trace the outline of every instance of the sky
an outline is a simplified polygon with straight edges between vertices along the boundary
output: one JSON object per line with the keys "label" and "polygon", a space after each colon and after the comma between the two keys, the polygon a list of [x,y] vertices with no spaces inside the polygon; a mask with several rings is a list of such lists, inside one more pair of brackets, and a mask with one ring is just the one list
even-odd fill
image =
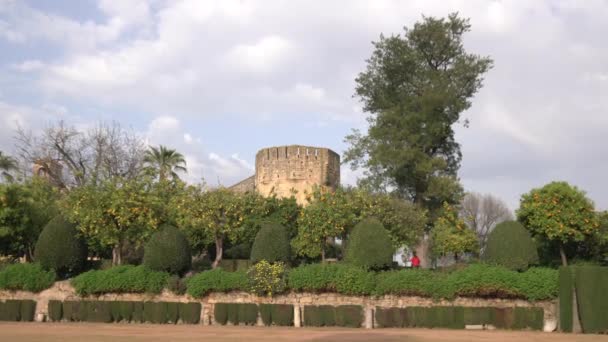
{"label": "sky", "polygon": [[[515,210],[523,193],[554,180],[564,180],[586,191],[598,209],[608,209],[608,154],[605,141],[608,133],[608,1],[523,0],[519,1],[446,0],[428,1],[304,1],[98,0],[0,0],[0,151],[14,153],[14,129],[21,126],[35,133],[60,119],[77,127],[91,126],[100,121],[117,121],[141,135],[152,145],[164,144],[185,154],[188,167],[187,181],[229,185],[253,174],[256,151],[264,147],[291,144],[323,146],[342,154],[348,148],[343,139],[354,128],[366,130],[365,114],[354,94],[355,78],[363,69],[380,34],[399,34],[424,16],[442,17],[454,12],[469,18],[473,29],[464,38],[467,51],[493,58],[495,67],[486,74],[484,84],[462,117],[470,120],[469,128],[455,125],[456,139],[462,145],[463,160],[459,176],[466,191],[495,194]],[[358,174],[346,165],[342,166],[342,184],[355,184]]]}

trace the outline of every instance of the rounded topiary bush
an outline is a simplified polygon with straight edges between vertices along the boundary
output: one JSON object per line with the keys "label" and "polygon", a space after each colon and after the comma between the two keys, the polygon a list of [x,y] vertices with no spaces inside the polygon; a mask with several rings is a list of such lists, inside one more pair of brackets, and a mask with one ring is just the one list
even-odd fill
{"label": "rounded topiary bush", "polygon": [[359,267],[376,270],[385,268],[391,265],[394,251],[389,234],[380,221],[372,218],[364,220],[355,226],[348,238],[345,253],[345,261]]}
{"label": "rounded topiary bush", "polygon": [[183,232],[172,226],[168,225],[164,225],[155,233],[152,236],[145,246],[144,251],[143,264],[153,270],[158,271],[163,271],[175,274],[180,274],[185,272],[191,268],[191,250],[187,239]]}
{"label": "rounded topiary bush", "polygon": [[60,276],[69,276],[78,272],[84,268],[87,256],[87,248],[85,243],[79,235],[75,225],[68,222],[61,216],[57,216],[48,223],[42,231],[35,246],[34,258],[44,269],[53,270]]}
{"label": "rounded topiary bush", "polygon": [[520,271],[525,270],[531,265],[538,263],[538,255],[536,246],[529,233],[522,224],[516,221],[509,221],[498,224],[490,234],[489,234],[485,249],[482,255],[482,260],[488,263],[504,266],[512,270],[516,270]]}
{"label": "rounded topiary bush", "polygon": [[279,262],[281,261],[286,263],[289,262],[290,256],[290,241],[286,228],[277,223],[264,223],[257,234],[252,247],[251,256],[251,262],[256,263],[262,260],[266,260],[270,263]]}

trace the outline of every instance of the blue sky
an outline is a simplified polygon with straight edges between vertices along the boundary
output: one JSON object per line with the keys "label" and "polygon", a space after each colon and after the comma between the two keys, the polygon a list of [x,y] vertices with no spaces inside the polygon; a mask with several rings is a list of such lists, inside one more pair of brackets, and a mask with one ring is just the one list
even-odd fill
{"label": "blue sky", "polygon": [[[604,1],[486,1],[480,0],[418,1],[195,1],[134,0],[24,1],[0,0],[0,151],[13,152],[13,131],[18,124],[35,132],[60,119],[82,128],[101,120],[115,120],[135,130],[152,144],[166,144],[185,153],[190,171],[187,179],[194,182],[205,176],[208,182],[228,185],[252,174],[255,152],[262,147],[286,144],[306,144],[329,147],[341,154],[346,148],[342,139],[353,128],[365,129],[365,115],[353,95],[355,77],[363,68],[380,33],[396,34],[425,15],[443,16],[455,11],[471,19],[472,31],[464,39],[469,51],[493,57],[496,66],[486,76],[485,84],[464,116],[472,121],[469,128],[455,127],[464,156],[460,177],[466,190],[495,194],[515,209],[521,194],[552,180],[566,180],[587,191],[600,209],[608,209],[608,160],[604,141],[608,131],[608,47],[604,42],[608,29],[608,3]],[[358,176],[345,165],[342,171],[343,182],[353,184]]]}

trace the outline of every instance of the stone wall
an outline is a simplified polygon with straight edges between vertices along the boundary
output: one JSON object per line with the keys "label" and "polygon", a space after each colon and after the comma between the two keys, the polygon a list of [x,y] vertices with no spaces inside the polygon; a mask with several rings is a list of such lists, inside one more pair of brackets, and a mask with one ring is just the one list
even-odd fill
{"label": "stone wall", "polygon": [[[297,312],[295,316],[299,317],[303,307],[307,305],[362,305],[366,314],[366,327],[370,328],[374,327],[373,316],[373,310],[377,307],[443,306],[492,307],[506,308],[511,307],[541,307],[544,311],[545,331],[554,331],[557,324],[557,301],[542,301],[533,303],[523,300],[488,299],[472,298],[457,298],[452,301],[443,300],[437,301],[427,298],[408,296],[397,296],[391,295],[379,297],[363,296],[349,296],[332,293],[315,294],[311,293],[291,293],[270,298],[257,296],[243,292],[219,293],[212,293],[202,299],[193,298],[188,295],[176,295],[166,291],[159,295],[143,294],[106,294],[98,296],[81,297],[76,294],[72,286],[66,281],[58,282],[51,288],[37,294],[23,291],[0,291],[0,300],[13,299],[31,299],[37,301],[36,316],[39,320],[48,314],[48,300],[76,300],[87,299],[91,300],[124,301],[156,301],[179,302],[198,302],[202,303],[201,318],[201,323],[205,325],[215,325],[213,312],[215,303],[245,303],[292,304]],[[295,322],[295,326],[299,326],[299,322]]]}

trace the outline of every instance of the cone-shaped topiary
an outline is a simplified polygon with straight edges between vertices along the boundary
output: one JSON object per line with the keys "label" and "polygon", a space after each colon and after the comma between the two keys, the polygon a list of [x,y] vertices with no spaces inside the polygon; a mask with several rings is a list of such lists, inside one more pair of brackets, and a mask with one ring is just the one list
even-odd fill
{"label": "cone-shaped topiary", "polygon": [[74,225],[66,221],[61,216],[57,216],[47,224],[41,233],[36,244],[34,255],[36,261],[40,263],[42,267],[48,270],[54,270],[60,277],[73,275],[79,271],[85,266],[87,255],[87,248],[85,243],[78,235],[78,231]]}
{"label": "cone-shaped topiary", "polygon": [[384,228],[381,222],[373,218],[364,220],[355,226],[348,238],[345,253],[345,261],[359,267],[376,270],[385,268],[391,265],[394,252],[388,231]]}
{"label": "cone-shaped topiary", "polygon": [[143,264],[153,270],[158,271],[164,271],[175,274],[180,274],[185,272],[191,268],[191,250],[189,244],[185,235],[175,227],[168,225],[164,225],[155,233],[152,236],[145,246],[144,253]]}
{"label": "cone-shaped topiary", "polygon": [[531,265],[538,263],[538,255],[536,246],[529,233],[522,224],[516,221],[507,221],[497,225],[489,235],[482,259],[486,262],[503,266],[513,270],[524,271]]}
{"label": "cone-shaped topiary", "polygon": [[288,263],[290,258],[290,242],[287,230],[281,225],[277,223],[264,223],[257,234],[252,247],[251,256],[251,260],[254,264],[264,259],[270,263],[282,261],[283,262]]}

